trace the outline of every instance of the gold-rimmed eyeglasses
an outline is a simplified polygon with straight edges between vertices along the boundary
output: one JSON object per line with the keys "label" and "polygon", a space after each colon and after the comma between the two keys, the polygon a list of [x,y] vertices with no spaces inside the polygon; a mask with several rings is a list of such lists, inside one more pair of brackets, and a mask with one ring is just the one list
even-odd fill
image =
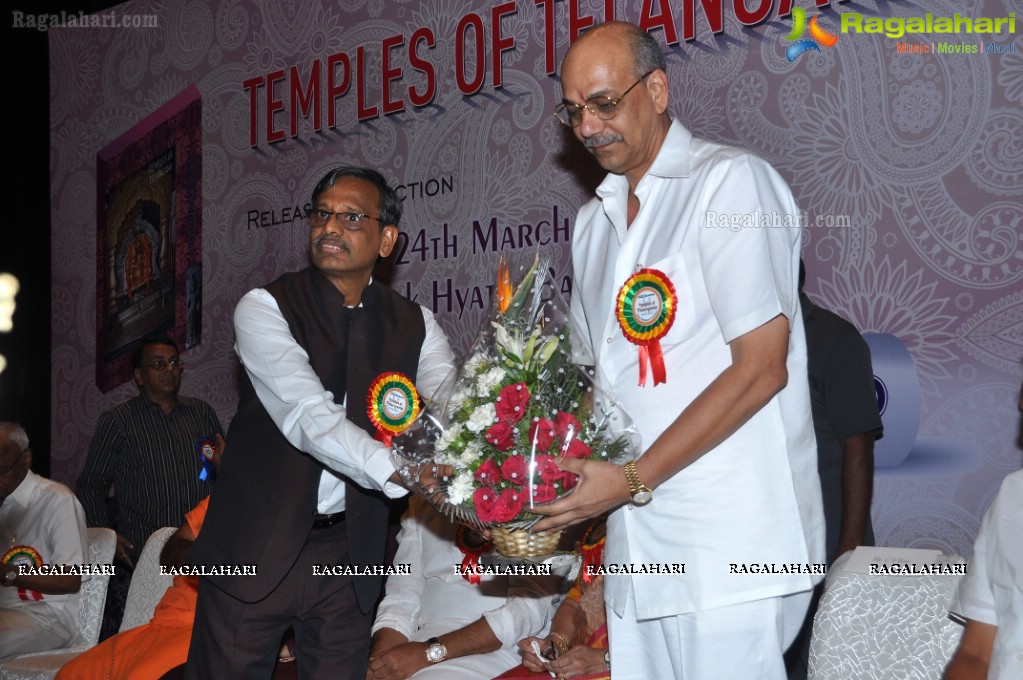
{"label": "gold-rimmed eyeglasses", "polygon": [[555,115],[561,123],[573,128],[581,125],[583,117],[583,110],[587,110],[599,120],[610,120],[615,117],[618,104],[638,85],[654,71],[652,70],[644,74],[620,95],[616,99],[605,96],[595,96],[588,99],[582,104],[563,102],[555,108]]}
{"label": "gold-rimmed eyeglasses", "polygon": [[323,209],[312,209],[307,212],[307,219],[311,227],[316,228],[322,228],[326,226],[332,218],[336,218],[339,225],[347,231],[358,231],[364,228],[366,219],[381,221],[378,217],[371,216],[367,214],[349,211],[334,212]]}

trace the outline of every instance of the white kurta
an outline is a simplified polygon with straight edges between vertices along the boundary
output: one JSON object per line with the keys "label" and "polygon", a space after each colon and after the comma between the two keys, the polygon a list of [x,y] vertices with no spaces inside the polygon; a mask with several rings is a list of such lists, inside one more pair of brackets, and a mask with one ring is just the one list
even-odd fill
{"label": "white kurta", "polygon": [[[576,343],[577,360],[597,365],[648,447],[731,362],[728,343],[782,314],[790,323],[787,386],[727,440],[658,487],[649,506],[620,508],[609,520],[605,563],[685,563],[685,575],[609,575],[604,582],[608,605],[621,616],[631,585],[638,620],[710,609],[808,590],[822,575],[730,573],[730,564],[803,564],[824,562],[824,526],[806,374],[806,347],[797,293],[800,230],[794,222],[799,211],[785,182],[768,164],[746,152],[696,139],[675,120],[654,163],[635,189],[641,207],[631,226],[626,221],[627,182],[624,176],[609,175],[597,189],[597,197],[580,210],[573,239],[574,291],[572,301],[573,317],[581,331]],[[669,278],[677,294],[677,317],[661,343],[667,378],[666,384],[639,386],[638,348],[625,338],[614,313],[617,295],[625,280],[642,267],[658,269]],[[759,225],[776,214],[781,227]]]}
{"label": "white kurta", "polygon": [[[0,507],[0,545],[4,552],[17,546],[27,546],[39,553],[44,565],[80,565],[88,562],[87,532],[84,511],[74,494],[64,485],[39,476],[29,471],[22,482]],[[0,658],[16,653],[54,648],[70,640],[74,633],[78,620],[79,594],[43,594],[13,586],[0,588],[0,622],[10,612],[18,623],[16,627],[32,626],[31,630],[9,630],[5,624],[0,623]],[[38,643],[44,638],[51,641],[42,647]]]}
{"label": "white kurta", "polygon": [[986,514],[974,546],[974,552],[968,566],[968,573],[960,582],[958,590],[950,606],[950,611],[959,615],[998,627],[988,674],[988,680],[1017,680],[1023,676],[1023,469],[1005,477],[998,494]]}
{"label": "white kurta", "polygon": [[484,617],[503,647],[493,652],[451,659],[419,671],[412,678],[475,679],[493,677],[517,665],[521,661],[516,644],[523,638],[545,634],[555,608],[555,598],[562,580],[556,577],[483,575],[479,585],[472,585],[454,570],[462,563],[464,555],[454,544],[455,527],[420,498],[413,497],[401,524],[394,564],[411,566],[411,574],[388,576],[385,596],[380,605],[373,628],[373,633],[382,628],[392,628],[411,640],[420,642],[458,630]]}

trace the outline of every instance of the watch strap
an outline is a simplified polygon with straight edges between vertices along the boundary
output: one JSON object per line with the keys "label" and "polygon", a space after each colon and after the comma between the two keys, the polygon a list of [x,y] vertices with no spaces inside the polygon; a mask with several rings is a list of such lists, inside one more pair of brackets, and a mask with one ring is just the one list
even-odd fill
{"label": "watch strap", "polygon": [[650,493],[652,490],[643,484],[640,480],[635,461],[629,461],[624,465],[624,469],[631,497],[635,497],[637,494],[645,492]]}

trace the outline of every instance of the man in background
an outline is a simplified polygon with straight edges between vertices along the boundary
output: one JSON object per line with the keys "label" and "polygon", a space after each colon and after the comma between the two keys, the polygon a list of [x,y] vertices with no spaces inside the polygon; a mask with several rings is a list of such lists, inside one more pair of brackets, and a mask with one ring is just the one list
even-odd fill
{"label": "man in background", "polygon": [[545,632],[554,610],[554,600],[562,579],[554,576],[525,576],[481,575],[475,583],[454,569],[465,566],[464,558],[487,550],[484,538],[466,526],[457,527],[420,497],[413,497],[403,518],[394,565],[409,565],[410,573],[389,575],[385,594],[376,616],[367,680],[472,680],[494,677],[519,664],[518,640]]}
{"label": "man in background", "polygon": [[[825,517],[825,541],[827,560],[830,565],[840,555],[861,545],[875,545],[870,514],[874,471],[874,441],[881,436],[883,428],[877,405],[869,347],[855,327],[837,314],[815,305],[803,291],[806,276],[804,264],[801,259],[799,278],[800,303],[806,335],[811,404]],[[824,584],[818,584],[802,630],[785,657],[789,680],[801,680],[807,676],[809,651],[814,617]]]}
{"label": "man in background", "polygon": [[118,631],[132,571],[146,541],[152,532],[164,526],[181,526],[186,514],[208,495],[212,487],[212,466],[201,453],[203,446],[216,446],[222,430],[214,409],[204,401],[179,395],[184,366],[174,341],[165,336],[145,339],[133,352],[134,380],[139,389],[139,395],[103,413],[98,420],[85,463],[76,483],[76,492],[85,510],[88,526],[113,528],[117,533],[116,574],[111,580],[101,635],[102,640]]}
{"label": "man in background", "polygon": [[27,435],[18,423],[0,422],[0,549],[5,551],[0,558],[0,660],[25,653],[55,649],[67,644],[75,634],[78,619],[79,595],[82,577],[78,575],[41,575],[19,574],[19,566],[38,567],[44,565],[80,565],[89,563],[84,511],[74,495],[66,486],[36,475],[31,471],[32,453]]}
{"label": "man in background", "polygon": [[[1023,676],[1023,539],[1023,469],[1006,476],[996,497],[984,517],[967,571],[949,608],[954,617],[965,620],[965,630],[957,650],[946,670],[943,680],[1017,680]],[[1023,389],[1018,409],[1023,413]]]}

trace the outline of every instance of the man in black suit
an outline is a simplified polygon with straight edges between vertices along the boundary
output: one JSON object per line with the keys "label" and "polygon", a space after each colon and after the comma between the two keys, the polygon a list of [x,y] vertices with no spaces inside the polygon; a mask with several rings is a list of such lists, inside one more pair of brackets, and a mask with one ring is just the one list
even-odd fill
{"label": "man in black suit", "polygon": [[451,349],[431,313],[371,279],[375,263],[391,253],[398,235],[401,202],[380,174],[367,168],[343,167],[330,171],[314,188],[309,216],[311,266],[246,293],[235,310],[236,350],[245,370],[239,407],[228,434],[233,454],[226,460],[212,495],[204,529],[189,553],[192,565],[255,565],[256,575],[207,576],[202,579],[187,671],[189,679],[269,677],[281,636],[290,625],[294,630],[298,672],[301,678],[340,677],[364,680],[370,636],[371,610],[380,592],[380,576],[314,576],[313,565],[382,565],[389,498],[404,494],[385,446],[378,441],[366,400],[371,388],[399,373],[417,385],[426,399],[434,395],[452,366]]}

